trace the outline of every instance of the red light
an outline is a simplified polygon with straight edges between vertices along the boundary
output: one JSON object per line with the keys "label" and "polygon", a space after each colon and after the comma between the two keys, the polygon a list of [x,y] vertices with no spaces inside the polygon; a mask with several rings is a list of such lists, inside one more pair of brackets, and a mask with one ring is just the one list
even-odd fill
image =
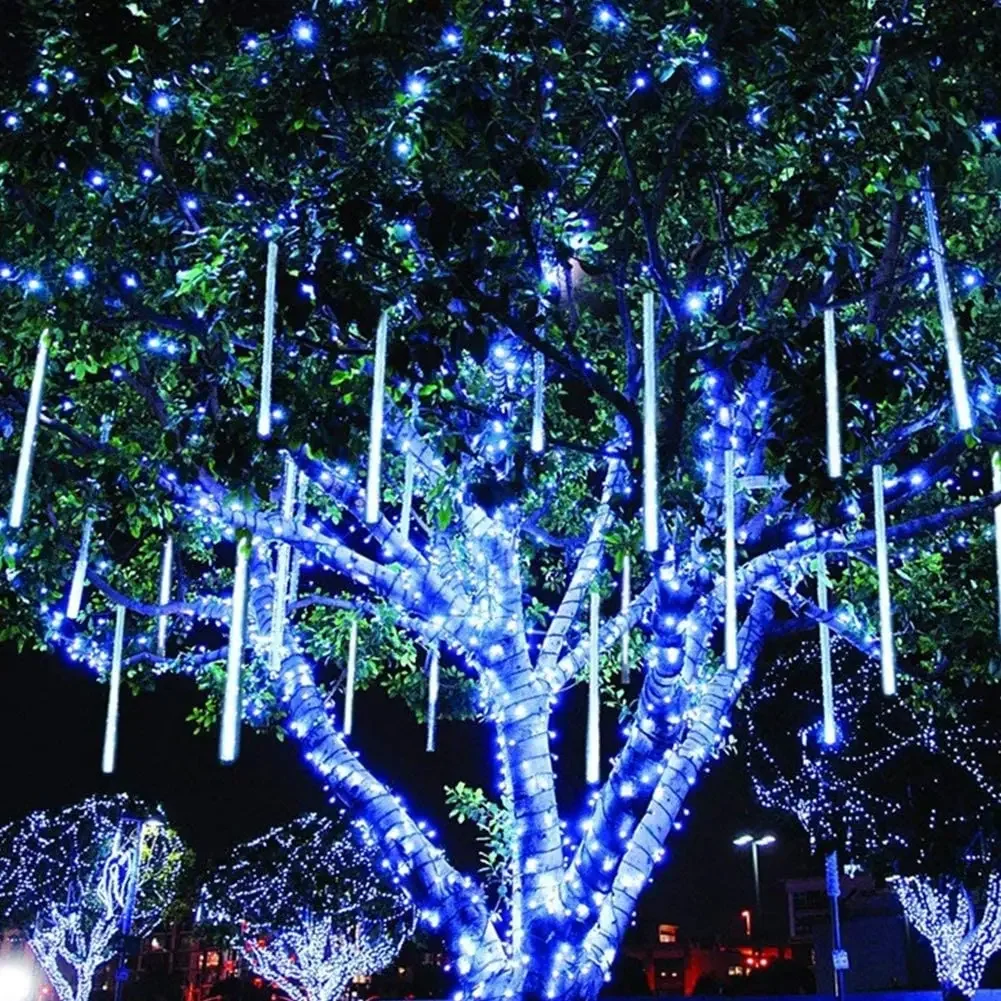
{"label": "red light", "polygon": [[769,962],[767,958],[761,958],[758,964],[762,967],[767,967],[768,963]]}

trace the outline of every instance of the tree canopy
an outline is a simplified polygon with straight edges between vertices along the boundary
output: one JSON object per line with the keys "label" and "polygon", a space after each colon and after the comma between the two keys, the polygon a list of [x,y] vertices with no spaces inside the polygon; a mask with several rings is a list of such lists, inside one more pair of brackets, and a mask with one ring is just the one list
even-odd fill
{"label": "tree canopy", "polygon": [[[124,668],[138,686],[169,670],[192,674],[206,693],[200,724],[217,715],[230,633],[229,680],[242,662],[242,716],[291,733],[332,795],[363,816],[432,925],[442,920],[460,973],[477,993],[594,994],[696,775],[726,739],[731,711],[769,636],[822,623],[870,657],[880,608],[884,663],[895,648],[905,697],[927,702],[997,668],[997,624],[991,450],[1000,442],[997,344],[1001,174],[997,89],[1001,10],[945,2],[843,3],[829,9],[776,0],[713,3],[333,2],[279,11],[272,4],[77,3],[68,8],[27,0],[1,31],[16,57],[1,72],[0,180],[3,479],[16,487],[4,543],[3,638],[59,645],[106,676],[115,604],[130,612]],[[513,814],[510,943],[502,945],[478,888],[455,872],[398,799],[358,761],[331,708],[357,628],[356,686],[379,683],[423,713],[440,678],[442,715],[485,718],[497,729],[500,786]],[[587,674],[625,717],[624,739],[577,839],[563,833],[548,731],[560,693]],[[835,343],[843,474],[829,476],[830,378]],[[234,612],[234,562],[249,560],[249,657]],[[43,369],[46,390],[29,490],[31,403]],[[88,598],[75,618],[65,599],[75,567],[83,569]],[[812,599],[821,556],[831,573],[831,609]],[[160,566],[170,536],[177,570],[164,603]],[[380,330],[388,334],[385,399],[380,385]],[[880,530],[884,468],[889,557]],[[589,781],[604,767],[593,744]],[[541,410],[545,441],[531,440]]]}

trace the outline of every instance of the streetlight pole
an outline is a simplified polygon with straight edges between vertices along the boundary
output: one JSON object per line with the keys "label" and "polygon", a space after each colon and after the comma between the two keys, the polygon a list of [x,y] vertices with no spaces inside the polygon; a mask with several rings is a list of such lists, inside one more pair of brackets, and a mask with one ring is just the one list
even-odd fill
{"label": "streetlight pole", "polygon": [[142,849],[144,832],[147,826],[153,827],[160,823],[155,819],[123,816],[121,824],[131,823],[137,825],[137,834],[134,848],[125,909],[120,925],[120,938],[116,968],[114,992],[114,1001],[120,1001],[124,982],[129,974],[124,965],[126,944],[131,932],[137,897],[142,856]]}
{"label": "streetlight pole", "polygon": [[839,903],[840,889],[840,876],[837,851],[833,849],[825,858],[825,870],[827,894],[829,898],[832,932],[832,960],[834,995],[836,1001],[843,1001],[846,995],[845,984],[845,965],[846,955],[842,946]]}
{"label": "streetlight pole", "polygon": [[738,847],[745,847],[750,846],[753,872],[755,908],[754,913],[756,926],[760,935],[761,917],[760,872],[759,861],[759,848],[773,844],[776,840],[774,835],[757,836],[750,834],[742,834],[733,839],[733,844]]}

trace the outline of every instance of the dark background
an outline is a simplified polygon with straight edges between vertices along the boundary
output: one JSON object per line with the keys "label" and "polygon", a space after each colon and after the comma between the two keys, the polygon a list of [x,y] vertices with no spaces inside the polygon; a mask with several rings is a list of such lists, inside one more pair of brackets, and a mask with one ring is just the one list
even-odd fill
{"label": "dark background", "polygon": [[[172,822],[203,862],[224,855],[229,844],[260,834],[308,810],[324,810],[326,798],[295,743],[244,728],[240,760],[229,768],[216,763],[217,733],[195,734],[186,717],[200,696],[190,679],[161,678],[155,692],[132,696],[123,687],[117,772],[109,778],[101,774],[100,761],[107,690],[84,671],[59,658],[0,647],[0,763],[0,824],[35,809],[65,805],[95,792],[125,791],[162,804]],[[640,917],[679,924],[682,936],[738,938],[743,931],[739,911],[754,904],[749,851],[734,848],[732,838],[745,830],[776,833],[778,843],[760,851],[764,919],[760,931],[788,935],[782,878],[823,871],[822,860],[809,857],[805,835],[789,818],[756,809],[744,764],[729,755],[702,776],[686,803],[692,814],[668,842],[668,859],[644,897]],[[353,742],[372,771],[392,784],[418,818],[430,820],[453,861],[468,871],[476,868],[476,844],[468,826],[448,821],[442,787],[459,780],[493,789],[493,739],[489,726],[441,722],[438,753],[424,753],[424,731],[403,707],[376,691],[357,694]],[[561,810],[572,828],[584,815],[583,754],[585,691],[570,692],[557,714]],[[606,759],[619,744],[614,712],[603,713],[603,751]]]}

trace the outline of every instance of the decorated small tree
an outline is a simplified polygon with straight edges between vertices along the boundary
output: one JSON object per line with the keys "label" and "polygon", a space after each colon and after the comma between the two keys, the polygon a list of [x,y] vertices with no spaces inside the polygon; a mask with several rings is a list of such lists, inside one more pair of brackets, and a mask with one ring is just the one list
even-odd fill
{"label": "decorated small tree", "polygon": [[26,931],[31,949],[61,1001],[88,1001],[98,970],[113,957],[124,936],[145,934],[157,925],[173,898],[187,858],[182,841],[159,813],[135,798],[94,797],[61,811],[38,811],[0,829],[0,913]]}
{"label": "decorated small tree", "polygon": [[[590,999],[600,990],[692,787],[718,751],[767,639],[794,618],[824,625],[881,662],[880,688],[932,685],[942,661],[955,674],[980,672],[998,649],[993,509],[1001,500],[999,310],[998,8],[934,0],[844,0],[830,19],[799,0],[688,2],[317,0],[285,15],[274,4],[132,0],[111,16],[98,0],[19,0],[19,17],[4,20],[0,87],[0,374],[5,588],[1,636],[60,647],[109,685],[104,767],[113,768],[119,688],[177,671],[201,686],[200,726],[219,726],[220,759],[235,760],[242,724],[282,729],[333,799],[362,820],[449,953],[464,996]],[[480,882],[463,874],[356,744],[371,686],[403,699],[428,726],[427,747],[450,719],[477,720],[497,743],[497,787],[487,792],[508,816],[509,905],[499,910]],[[559,738],[568,690],[587,700],[586,725]],[[558,794],[557,738],[577,793]]]}
{"label": "decorated small tree", "polygon": [[838,875],[844,863],[868,868],[891,882],[908,921],[931,945],[940,984],[945,998],[971,997],[979,985],[988,958],[1001,949],[1001,865],[995,828],[1001,813],[1001,767],[992,693],[982,700],[974,690],[954,693],[941,686],[932,704],[883,698],[859,658],[843,644],[833,645],[835,741],[825,741],[821,696],[803,684],[801,665],[820,658],[819,646],[809,642],[792,655],[778,659],[748,698],[746,754],[761,805],[792,813],[803,824],[815,849],[827,855],[828,892],[838,893]]}
{"label": "decorated small tree", "polygon": [[342,817],[334,819],[310,814],[234,849],[231,859],[217,868],[203,889],[198,921],[230,928],[252,970],[296,1001],[338,1001],[352,980],[379,972],[394,959],[414,926],[413,909],[386,866],[382,866],[370,835],[359,824],[352,828]]}
{"label": "decorated small tree", "polygon": [[938,978],[946,1001],[972,997],[979,986],[988,959],[1001,949],[1001,872],[991,870],[981,891],[984,899],[982,912],[978,918],[970,891],[957,878],[946,876],[937,880],[927,876],[906,876],[895,879],[895,887],[907,919],[929,942],[933,951]]}

